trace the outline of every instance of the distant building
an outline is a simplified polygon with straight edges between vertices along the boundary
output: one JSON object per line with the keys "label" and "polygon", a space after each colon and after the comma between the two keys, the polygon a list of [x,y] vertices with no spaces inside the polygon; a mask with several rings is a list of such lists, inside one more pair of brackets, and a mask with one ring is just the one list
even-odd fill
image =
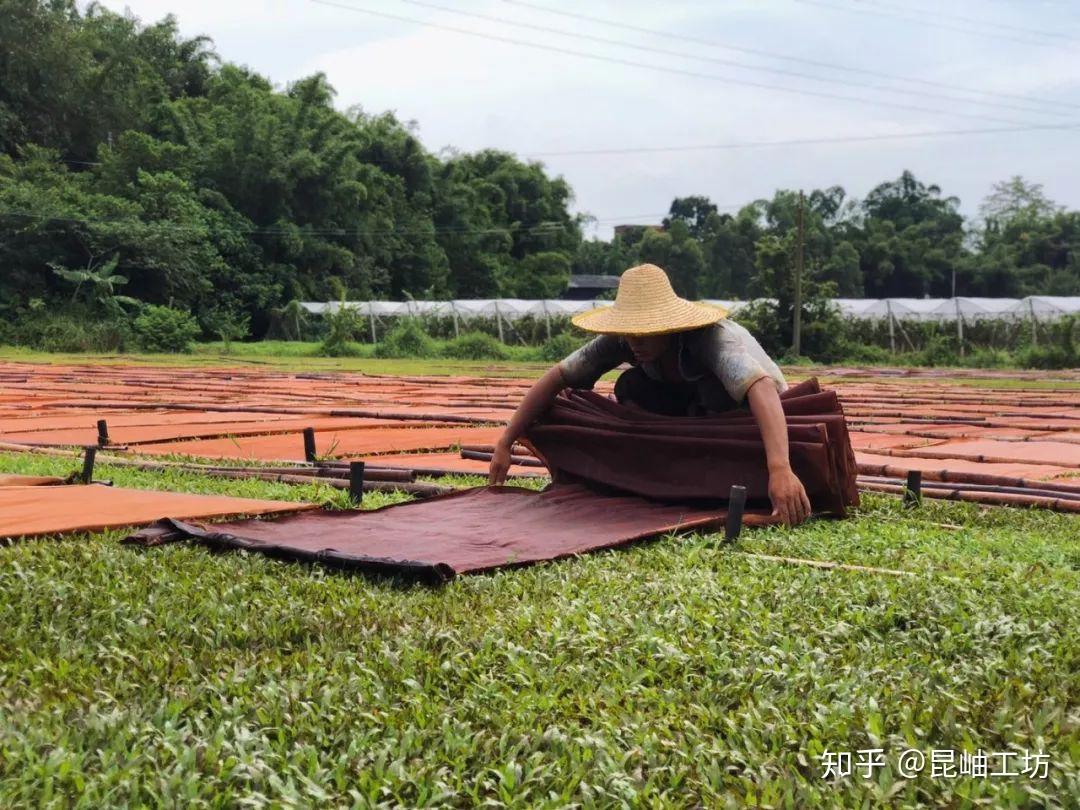
{"label": "distant building", "polygon": [[568,286],[560,298],[564,300],[592,300],[611,290],[618,288],[619,276],[609,275],[597,275],[581,274],[579,275],[571,275]]}

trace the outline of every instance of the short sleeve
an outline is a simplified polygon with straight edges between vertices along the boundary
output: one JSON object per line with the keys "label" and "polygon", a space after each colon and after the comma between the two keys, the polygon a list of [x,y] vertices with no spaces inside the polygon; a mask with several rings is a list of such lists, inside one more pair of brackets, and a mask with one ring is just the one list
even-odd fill
{"label": "short sleeve", "polygon": [[751,347],[739,328],[730,327],[723,321],[713,327],[702,331],[696,340],[695,353],[702,364],[719,379],[725,389],[735,402],[741,404],[745,398],[749,387],[763,377],[771,377],[780,391],[787,387],[777,366],[760,351],[762,358],[756,357],[753,348],[759,348],[754,340],[755,347]]}
{"label": "short sleeve", "polygon": [[629,352],[620,337],[612,335],[600,335],[575,351],[558,363],[568,387],[590,389],[603,374],[615,368],[629,359]]}

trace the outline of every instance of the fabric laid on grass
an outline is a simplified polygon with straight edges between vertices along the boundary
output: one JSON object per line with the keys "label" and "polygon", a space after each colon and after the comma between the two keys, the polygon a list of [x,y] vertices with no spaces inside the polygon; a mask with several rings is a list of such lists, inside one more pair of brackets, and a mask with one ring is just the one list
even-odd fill
{"label": "fabric laid on grass", "polygon": [[1080,466],[1080,445],[1074,443],[1050,441],[1028,442],[1010,442],[988,439],[984,440],[947,442],[916,450],[897,449],[893,455],[916,455],[922,458],[947,459],[957,459],[988,463],[1042,463],[1075,468]]}
{"label": "fabric laid on grass", "polygon": [[938,477],[959,476],[970,478],[980,476],[987,476],[991,478],[1008,478],[1037,480],[1053,480],[1077,475],[1077,469],[1063,466],[1022,463],[995,463],[949,458],[925,458],[868,453],[855,453],[860,473],[871,475],[892,475],[905,476],[909,470],[918,470]]}
{"label": "fabric laid on grass", "polygon": [[[764,505],[768,502],[768,473],[764,445],[755,419],[748,410],[737,410],[706,417],[667,417],[630,408],[590,391],[564,391],[542,418],[529,428],[522,443],[530,446],[552,473],[553,483],[580,481],[654,499],[726,499],[733,485],[746,486],[748,502]],[[805,487],[814,511],[843,516],[849,506],[859,505],[855,460],[842,408],[834,391],[823,391],[815,378],[791,387],[779,396],[788,423],[789,455],[793,469]]]}
{"label": "fabric laid on grass", "polygon": [[[310,512],[274,520],[251,520],[199,526],[173,519],[162,521],[129,537],[126,542],[150,545],[190,539],[218,548],[254,551],[285,559],[315,562],[351,569],[411,575],[439,583],[456,575],[559,558],[622,545],[652,536],[674,532],[715,528],[727,518],[725,508],[661,504],[636,496],[599,494],[583,485],[565,484],[540,492],[522,488],[501,486],[479,487],[368,511]],[[765,525],[773,520],[760,511],[744,514],[746,525]]]}
{"label": "fabric laid on grass", "polygon": [[[419,475],[441,476],[448,474],[466,474],[479,475],[487,478],[490,467],[489,461],[462,458],[460,452],[448,452],[444,453],[430,453],[366,456],[354,460],[362,460],[373,467],[382,466],[414,470]],[[546,475],[546,470],[538,468],[512,464],[508,474],[513,477],[532,477]]]}
{"label": "fabric laid on grass", "polygon": [[0,537],[23,537],[103,530],[113,528],[144,525],[166,517],[205,519],[293,512],[317,508],[312,504],[130,489],[97,485],[73,485],[69,486],[0,486]]}
{"label": "fabric laid on grass", "polygon": [[[494,443],[502,433],[503,428],[461,427],[435,427],[415,426],[409,427],[336,431],[316,434],[317,452],[322,455],[340,458],[344,457],[426,450],[444,450],[454,445]],[[305,459],[302,433],[174,442],[149,445],[140,448],[140,452],[151,454],[176,454],[209,458],[229,458],[270,461],[293,461]]]}
{"label": "fabric laid on grass", "polygon": [[872,433],[853,429],[850,433],[850,440],[854,450],[871,452],[887,450],[930,447],[943,441],[938,439],[908,435],[895,435],[883,433]]}
{"label": "fabric laid on grass", "polygon": [[33,476],[13,474],[0,474],[0,487],[15,487],[59,485],[64,483],[64,479],[50,476]]}
{"label": "fabric laid on grass", "polygon": [[[111,444],[132,446],[155,443],[220,439],[228,440],[232,437],[251,437],[295,434],[309,427],[317,431],[342,431],[395,428],[400,426],[400,422],[387,419],[302,417],[259,421],[216,422],[205,424],[180,423],[124,427],[109,424]],[[0,440],[29,445],[62,446],[95,444],[97,440],[96,420],[91,416],[86,416],[82,427],[0,433]]]}

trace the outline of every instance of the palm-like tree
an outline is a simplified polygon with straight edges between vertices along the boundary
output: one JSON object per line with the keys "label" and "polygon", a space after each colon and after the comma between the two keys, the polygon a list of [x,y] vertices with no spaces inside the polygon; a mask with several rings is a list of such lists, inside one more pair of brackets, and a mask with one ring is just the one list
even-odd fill
{"label": "palm-like tree", "polygon": [[58,277],[75,284],[71,301],[75,303],[81,290],[87,290],[86,297],[88,303],[100,305],[106,311],[115,311],[124,304],[136,306],[140,303],[136,298],[117,294],[116,289],[128,284],[129,278],[116,272],[118,257],[118,253],[103,264],[96,265],[96,259],[92,257],[84,269],[71,269],[55,263],[49,263],[50,268]]}

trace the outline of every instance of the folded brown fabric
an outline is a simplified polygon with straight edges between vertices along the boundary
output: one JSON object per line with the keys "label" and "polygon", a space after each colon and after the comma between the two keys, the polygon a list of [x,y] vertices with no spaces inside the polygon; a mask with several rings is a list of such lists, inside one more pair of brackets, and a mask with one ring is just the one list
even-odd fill
{"label": "folded brown fabric", "polygon": [[[555,484],[578,482],[660,500],[726,500],[733,485],[745,485],[749,502],[766,505],[768,498],[768,474],[764,445],[754,416],[744,409],[703,417],[665,417],[625,406],[592,391],[564,390],[544,416],[529,428],[523,441],[546,463]],[[803,483],[815,512],[844,516],[847,507],[859,504],[855,461],[843,412],[835,391],[823,391],[815,378],[789,388],[779,396],[788,422],[789,453],[793,469]]]}

